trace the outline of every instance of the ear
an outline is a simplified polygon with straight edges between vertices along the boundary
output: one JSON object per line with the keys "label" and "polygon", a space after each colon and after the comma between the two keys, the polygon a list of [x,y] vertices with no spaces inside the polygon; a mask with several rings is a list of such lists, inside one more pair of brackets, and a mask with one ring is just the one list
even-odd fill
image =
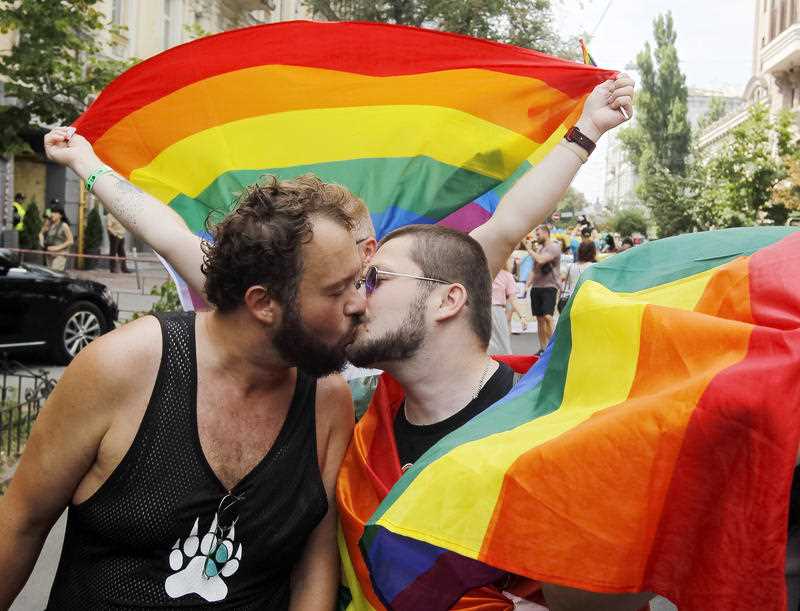
{"label": "ear", "polygon": [[281,313],[281,309],[280,305],[269,293],[263,286],[255,285],[248,288],[244,296],[244,303],[250,313],[261,322],[269,326],[273,326],[278,323]]}
{"label": "ear", "polygon": [[441,299],[434,314],[434,321],[441,322],[456,317],[463,309],[466,305],[467,301],[467,293],[465,287],[461,284],[455,283],[446,287],[446,291],[441,295]]}
{"label": "ear", "polygon": [[377,250],[377,240],[373,237],[369,237],[358,245],[360,250],[360,255],[365,266],[371,259],[375,254]]}

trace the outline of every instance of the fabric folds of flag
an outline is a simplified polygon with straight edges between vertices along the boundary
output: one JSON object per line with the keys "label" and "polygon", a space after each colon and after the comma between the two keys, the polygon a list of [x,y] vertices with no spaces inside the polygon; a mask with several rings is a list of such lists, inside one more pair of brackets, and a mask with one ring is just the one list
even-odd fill
{"label": "fabric folds of flag", "polygon": [[[400,384],[385,372],[381,377],[366,412],[358,422],[340,470],[337,483],[337,501],[340,523],[338,538],[343,583],[339,597],[340,609],[350,611],[383,610],[384,606],[372,588],[370,574],[359,548],[359,542],[364,532],[364,526],[402,475],[393,429],[394,419],[405,395]],[[458,610],[513,611],[514,604],[495,587],[474,588],[451,607]],[[515,372],[526,373],[538,357],[510,355],[493,357],[510,366]],[[531,588],[526,582],[515,583],[514,593],[526,595]],[[494,569],[488,568],[494,574],[502,574]],[[426,603],[419,608],[429,609]]]}
{"label": "fabric folds of flag", "polygon": [[98,156],[133,183],[174,208],[194,231],[201,232],[209,212],[228,212],[236,194],[266,173],[289,179],[310,172],[327,181],[345,185],[368,204],[379,236],[408,223],[441,223],[468,230],[488,219],[508,182],[543,157],[577,118],[587,93],[613,73],[527,50],[447,33],[387,24],[295,22],[256,26],[204,38],[173,48],[133,67],[110,84],[74,126],[93,143]]}
{"label": "fabric folds of flag", "polygon": [[683,611],[785,609],[784,565],[789,491],[800,435],[800,232],[786,228],[748,228],[687,235],[653,242],[597,264],[584,273],[545,354],[508,396],[434,446],[391,488],[367,524],[360,545],[377,596],[385,606],[399,610],[448,608],[465,590],[495,581],[499,571],[586,590],[613,593],[648,591],[667,596]]}

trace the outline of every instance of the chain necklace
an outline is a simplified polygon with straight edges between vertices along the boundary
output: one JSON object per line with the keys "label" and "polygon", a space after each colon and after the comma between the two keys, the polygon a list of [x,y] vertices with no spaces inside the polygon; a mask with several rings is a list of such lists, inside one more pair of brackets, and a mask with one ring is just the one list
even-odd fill
{"label": "chain necklace", "polygon": [[473,402],[478,396],[484,384],[486,376],[493,360],[488,359],[485,366],[480,379],[476,387],[472,397]]}

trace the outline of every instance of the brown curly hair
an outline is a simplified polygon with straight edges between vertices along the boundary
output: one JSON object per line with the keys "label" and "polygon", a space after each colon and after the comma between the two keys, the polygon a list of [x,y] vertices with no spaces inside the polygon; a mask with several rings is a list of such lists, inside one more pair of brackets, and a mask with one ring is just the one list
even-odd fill
{"label": "brown curly hair", "polygon": [[353,227],[353,221],[347,210],[352,209],[354,196],[344,187],[324,182],[310,174],[292,180],[282,181],[270,175],[247,187],[236,203],[232,212],[218,224],[208,229],[214,241],[203,243],[204,260],[201,271],[206,275],[205,290],[208,301],[222,312],[230,311],[243,304],[246,291],[253,285],[263,285],[272,297],[286,307],[294,306],[302,269],[302,246],[313,239],[313,216],[320,216],[331,220],[350,231]]}

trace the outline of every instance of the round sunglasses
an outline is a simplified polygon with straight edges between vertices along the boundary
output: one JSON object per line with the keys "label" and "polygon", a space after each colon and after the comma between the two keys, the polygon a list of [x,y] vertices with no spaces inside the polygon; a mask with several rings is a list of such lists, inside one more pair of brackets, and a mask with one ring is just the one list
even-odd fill
{"label": "round sunglasses", "polygon": [[433,282],[444,284],[453,284],[446,280],[415,275],[387,271],[378,269],[376,266],[369,266],[366,270],[362,278],[356,281],[356,288],[360,289],[362,285],[365,287],[366,293],[369,296],[375,291],[382,277],[400,277]]}

